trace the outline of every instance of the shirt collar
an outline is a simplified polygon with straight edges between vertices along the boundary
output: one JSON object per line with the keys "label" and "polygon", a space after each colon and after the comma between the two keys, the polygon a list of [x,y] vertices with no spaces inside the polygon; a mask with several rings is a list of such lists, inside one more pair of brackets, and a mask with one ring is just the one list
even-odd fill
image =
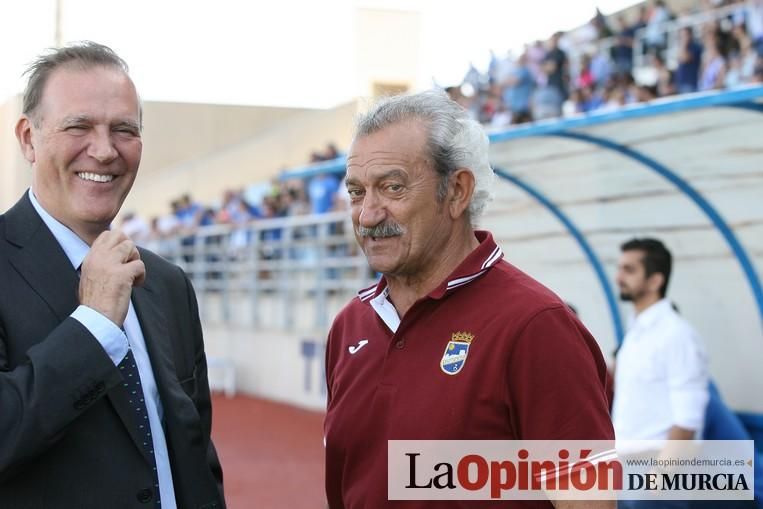
{"label": "shirt collar", "polygon": [[[440,299],[450,292],[467,285],[480,277],[503,258],[503,252],[495,242],[491,233],[487,231],[478,230],[473,233],[479,242],[478,247],[471,252],[452,273],[427,296],[434,299]],[[386,279],[383,275],[378,284],[364,289],[358,292],[358,298],[364,302],[372,298],[377,297],[384,292],[387,286]]]}
{"label": "shirt collar", "polygon": [[64,251],[74,269],[78,269],[82,263],[90,248],[86,242],[82,240],[79,236],[48,213],[37,200],[31,188],[30,187],[28,194],[32,204],[36,211]]}
{"label": "shirt collar", "polygon": [[633,328],[646,328],[650,327],[660,318],[666,313],[672,311],[672,304],[668,299],[663,298],[650,306],[634,317]]}

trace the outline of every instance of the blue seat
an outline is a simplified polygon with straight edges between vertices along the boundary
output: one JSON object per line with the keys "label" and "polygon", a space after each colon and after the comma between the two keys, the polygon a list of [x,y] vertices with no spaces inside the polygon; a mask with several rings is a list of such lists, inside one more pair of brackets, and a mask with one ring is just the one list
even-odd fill
{"label": "blue seat", "polygon": [[[739,418],[724,402],[715,384],[711,381],[709,385],[710,396],[706,411],[705,426],[702,438],[708,440],[752,440],[751,436]],[[763,455],[760,451],[761,444],[756,443],[754,466],[755,489],[755,508],[763,509]]]}

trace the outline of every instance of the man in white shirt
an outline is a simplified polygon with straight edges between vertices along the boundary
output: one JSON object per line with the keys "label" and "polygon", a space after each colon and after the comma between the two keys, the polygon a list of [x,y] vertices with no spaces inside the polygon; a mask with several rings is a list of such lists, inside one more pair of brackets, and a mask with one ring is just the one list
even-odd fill
{"label": "man in white shirt", "polygon": [[[701,436],[708,399],[708,374],[706,357],[698,336],[692,327],[677,312],[665,297],[671,271],[672,260],[670,252],[659,240],[645,238],[630,240],[622,245],[617,277],[622,300],[633,302],[635,315],[616,357],[614,399],[612,415],[617,440],[690,440]],[[645,507],[652,501],[620,501],[620,507]],[[683,507],[688,503],[681,501],[660,501],[658,507]]]}

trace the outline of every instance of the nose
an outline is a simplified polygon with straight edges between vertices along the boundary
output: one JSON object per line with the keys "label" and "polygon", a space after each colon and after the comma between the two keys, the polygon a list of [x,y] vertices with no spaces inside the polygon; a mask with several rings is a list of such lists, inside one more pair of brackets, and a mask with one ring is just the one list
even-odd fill
{"label": "nose", "polygon": [[91,139],[88,148],[88,155],[101,163],[107,163],[113,160],[117,157],[118,153],[114,144],[109,130],[101,129],[94,129],[91,135]]}
{"label": "nose", "polygon": [[383,205],[375,194],[376,193],[367,193],[361,205],[358,218],[358,224],[364,227],[370,228],[379,224],[386,218],[386,210]]}

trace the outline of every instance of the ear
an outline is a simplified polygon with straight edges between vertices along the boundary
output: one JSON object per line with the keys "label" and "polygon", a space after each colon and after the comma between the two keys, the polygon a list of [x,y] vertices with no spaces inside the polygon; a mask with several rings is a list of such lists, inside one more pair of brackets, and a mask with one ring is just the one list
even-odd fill
{"label": "ear", "polygon": [[35,163],[35,154],[34,145],[32,139],[32,120],[23,114],[16,124],[15,129],[15,133],[21,149],[22,153],[27,161],[31,163]]}
{"label": "ear", "polygon": [[449,189],[447,200],[448,209],[452,219],[458,219],[465,213],[470,203],[474,192],[475,184],[475,179],[473,174],[469,169],[458,169],[450,176]]}
{"label": "ear", "polygon": [[647,278],[647,285],[649,290],[655,294],[659,294],[659,290],[664,283],[665,280],[664,275],[658,272],[655,272]]}

